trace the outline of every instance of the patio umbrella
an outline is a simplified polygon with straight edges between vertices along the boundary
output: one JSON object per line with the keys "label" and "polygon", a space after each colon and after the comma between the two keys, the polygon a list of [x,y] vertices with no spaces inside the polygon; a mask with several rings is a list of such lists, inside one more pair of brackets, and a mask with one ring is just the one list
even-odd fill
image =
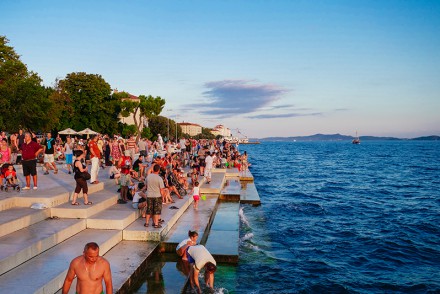
{"label": "patio umbrella", "polygon": [[68,128],[59,132],[58,133],[58,134],[65,135],[74,135],[78,133],[74,130],[70,128]]}
{"label": "patio umbrella", "polygon": [[98,133],[88,128],[85,129],[81,131],[77,132],[77,134],[84,135],[91,135],[98,134]]}
{"label": "patio umbrella", "polygon": [[98,134],[98,133],[88,128],[85,129],[79,132],[76,133],[82,135],[87,135],[87,139],[88,139],[90,135],[94,135]]}

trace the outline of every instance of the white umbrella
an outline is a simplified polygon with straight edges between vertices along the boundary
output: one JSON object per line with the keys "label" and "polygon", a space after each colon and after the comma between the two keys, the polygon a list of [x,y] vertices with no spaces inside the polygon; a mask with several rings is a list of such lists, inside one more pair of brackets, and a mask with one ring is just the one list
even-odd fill
{"label": "white umbrella", "polygon": [[85,129],[79,132],[77,132],[77,134],[84,135],[91,135],[98,134],[98,133],[88,128]]}
{"label": "white umbrella", "polygon": [[59,132],[58,133],[58,134],[65,135],[74,135],[78,133],[74,130],[70,128],[68,128]]}

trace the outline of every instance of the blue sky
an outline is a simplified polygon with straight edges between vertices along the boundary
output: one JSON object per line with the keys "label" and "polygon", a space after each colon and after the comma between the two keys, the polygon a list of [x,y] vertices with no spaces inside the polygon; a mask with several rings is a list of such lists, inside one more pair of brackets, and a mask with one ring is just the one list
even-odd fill
{"label": "blue sky", "polygon": [[47,85],[53,85],[57,78],[64,78],[68,73],[81,71],[99,74],[114,88],[134,94],[160,96],[167,101],[163,114],[181,121],[197,123],[207,127],[223,124],[250,137],[311,135],[317,133],[333,133],[369,135],[407,137],[440,134],[440,1],[338,1],[232,1],[39,1],[1,0],[0,5],[0,34],[5,35],[30,69],[38,73]]}

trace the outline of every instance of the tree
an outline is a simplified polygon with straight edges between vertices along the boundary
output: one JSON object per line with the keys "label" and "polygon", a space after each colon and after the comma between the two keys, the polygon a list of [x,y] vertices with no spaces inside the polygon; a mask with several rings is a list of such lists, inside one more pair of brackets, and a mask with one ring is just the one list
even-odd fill
{"label": "tree", "polygon": [[149,127],[151,131],[152,135],[152,140],[156,140],[159,133],[163,136],[167,134],[168,126],[168,118],[161,116],[156,116],[149,119]]}
{"label": "tree", "polygon": [[29,71],[26,66],[20,59],[14,48],[8,45],[9,41],[6,37],[0,35],[0,128],[11,131],[15,131],[20,128],[35,130],[51,130],[57,123],[59,118],[55,115],[57,106],[55,102],[50,97],[52,89],[44,87],[41,79],[36,73]]}
{"label": "tree", "polygon": [[165,100],[160,97],[154,97],[150,95],[149,96],[141,95],[138,97],[138,101],[134,101],[126,98],[130,97],[128,93],[123,92],[117,93],[117,97],[121,100],[121,114],[123,117],[127,117],[132,114],[133,118],[137,131],[137,139],[139,139],[142,130],[144,126],[144,120],[148,121],[152,118],[159,115],[162,111],[165,104]]}
{"label": "tree", "polygon": [[56,92],[53,96],[53,99],[60,102],[60,106],[63,114],[58,127],[62,128],[70,127],[77,130],[81,130],[85,128],[90,128],[95,131],[102,133],[116,133],[118,129],[118,116],[121,109],[120,100],[111,94],[111,89],[109,84],[99,74],[89,74],[82,72],[68,74],[65,79],[57,81]]}

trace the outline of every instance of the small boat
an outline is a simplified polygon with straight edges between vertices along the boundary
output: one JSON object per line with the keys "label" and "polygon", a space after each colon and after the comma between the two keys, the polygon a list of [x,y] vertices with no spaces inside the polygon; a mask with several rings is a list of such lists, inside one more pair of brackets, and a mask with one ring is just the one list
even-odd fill
{"label": "small boat", "polygon": [[352,144],[360,144],[361,142],[359,137],[357,133],[357,130],[356,133],[356,137],[352,140]]}

